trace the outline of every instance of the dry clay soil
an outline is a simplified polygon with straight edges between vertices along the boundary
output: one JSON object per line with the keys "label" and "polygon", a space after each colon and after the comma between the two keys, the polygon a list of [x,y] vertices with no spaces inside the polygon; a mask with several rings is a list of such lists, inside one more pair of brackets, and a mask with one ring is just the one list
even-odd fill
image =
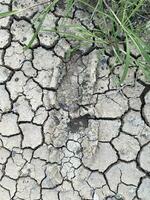
{"label": "dry clay soil", "polygon": [[[150,200],[150,86],[136,68],[131,69],[126,80],[122,85],[117,87],[114,83],[120,71],[121,65],[110,75],[108,67],[109,62],[113,62],[113,58],[96,48],[83,48],[66,62],[64,60],[64,55],[74,42],[66,39],[60,39],[56,33],[40,33],[34,43],[32,49],[24,50],[24,45],[28,43],[35,30],[34,21],[43,5],[25,11],[15,16],[0,19],[0,200]],[[41,2],[32,0],[0,0],[0,13],[13,9],[23,8]],[[67,20],[67,24],[81,23],[90,28],[94,26],[93,22],[89,21],[89,15],[80,6],[75,8],[73,16]],[[63,21],[63,6],[54,8],[53,12],[48,14],[42,27],[54,27]]]}

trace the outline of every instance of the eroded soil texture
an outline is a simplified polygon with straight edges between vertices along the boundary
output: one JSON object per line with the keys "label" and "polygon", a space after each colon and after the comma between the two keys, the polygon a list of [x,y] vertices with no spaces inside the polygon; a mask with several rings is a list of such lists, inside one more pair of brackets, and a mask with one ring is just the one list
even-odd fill
{"label": "eroded soil texture", "polygon": [[[150,85],[144,79],[142,74],[136,67],[132,67],[125,82],[120,86],[116,86],[115,82],[122,69],[120,65],[110,74],[109,66],[114,58],[106,50],[92,46],[83,48],[70,57],[67,62],[64,58],[67,51],[76,43],[60,37],[55,33],[39,33],[31,49],[24,51],[24,47],[29,41],[35,31],[35,26],[34,22],[44,5],[40,5],[13,16],[0,19],[0,200],[150,200]],[[19,0],[15,1],[5,0],[0,0],[0,11],[2,12],[26,7],[40,2],[40,0]],[[84,11],[80,6],[74,9],[73,15],[68,19],[66,23],[80,23],[90,28],[94,28],[94,22],[89,22],[89,13]],[[43,27],[55,27],[63,20],[64,8],[61,4],[46,16]],[[133,49],[133,53],[136,59],[140,58]]]}

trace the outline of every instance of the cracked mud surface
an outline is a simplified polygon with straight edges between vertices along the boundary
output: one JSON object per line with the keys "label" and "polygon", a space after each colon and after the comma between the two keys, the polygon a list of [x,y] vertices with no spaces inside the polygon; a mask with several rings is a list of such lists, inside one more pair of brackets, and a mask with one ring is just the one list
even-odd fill
{"label": "cracked mud surface", "polygon": [[[116,68],[113,74],[109,74],[108,65],[112,58],[102,50],[97,48],[83,49],[72,57],[66,62],[63,58],[68,49],[72,47],[73,42],[66,39],[59,39],[59,35],[40,33],[35,41],[32,49],[24,51],[24,45],[28,43],[35,29],[33,22],[42,6],[40,6],[11,17],[0,19],[0,200],[150,200],[150,85],[143,81],[143,77],[136,68],[132,68],[125,83],[120,87],[115,86],[114,81],[120,69]],[[0,0],[0,11],[6,11],[28,6],[41,1],[29,0],[19,0],[15,1],[7,0]],[[55,27],[63,19],[63,6],[55,8],[53,12],[48,14],[43,26]],[[95,25],[88,21],[88,13],[77,7],[74,12],[74,16],[66,23],[82,23],[91,28]]]}

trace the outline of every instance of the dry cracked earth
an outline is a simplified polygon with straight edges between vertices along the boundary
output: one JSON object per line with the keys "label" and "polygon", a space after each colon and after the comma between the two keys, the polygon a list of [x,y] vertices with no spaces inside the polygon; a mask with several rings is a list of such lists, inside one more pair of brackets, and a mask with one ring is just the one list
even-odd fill
{"label": "dry cracked earth", "polygon": [[[109,66],[113,59],[110,54],[102,49],[94,47],[83,48],[74,55],[66,62],[64,58],[65,53],[74,45],[74,41],[69,41],[65,38],[60,38],[58,34],[50,33],[40,33],[34,43],[33,48],[24,51],[24,45],[28,43],[35,30],[34,21],[37,17],[38,11],[43,9],[43,4],[13,16],[0,19],[0,200],[150,200],[150,85],[143,78],[142,74],[134,67],[130,70],[127,80],[118,88],[114,83],[119,74],[121,66],[117,66],[113,74],[109,74]],[[94,21],[89,22],[89,13],[84,11],[80,6],[74,8],[73,16],[68,19],[67,24],[80,23],[90,28],[94,27]],[[6,0],[0,0],[0,12],[26,7],[41,2],[37,0],[18,0],[14,1]],[[43,27],[56,27],[63,19],[64,10],[62,4],[54,8],[53,12],[49,13],[44,22]],[[139,57],[133,49],[134,56],[138,59]]]}

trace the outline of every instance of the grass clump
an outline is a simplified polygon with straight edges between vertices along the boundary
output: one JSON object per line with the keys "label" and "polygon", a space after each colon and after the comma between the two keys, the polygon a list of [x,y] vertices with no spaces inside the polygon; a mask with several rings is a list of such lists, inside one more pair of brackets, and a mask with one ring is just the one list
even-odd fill
{"label": "grass clump", "polygon": [[[122,72],[120,78],[120,84],[124,81],[128,73],[129,68],[133,65],[139,67],[142,71],[146,78],[146,79],[150,81],[150,49],[149,40],[145,40],[142,34],[146,29],[150,29],[150,27],[147,25],[150,20],[150,4],[149,0],[83,0],[64,0],[65,6],[64,18],[68,18],[72,12],[73,7],[79,6],[86,10],[90,13],[90,19],[91,21],[96,18],[97,22],[94,28],[90,29],[85,26],[81,24],[77,24],[67,25],[64,20],[56,29],[52,29],[48,27],[44,30],[41,29],[43,23],[46,16],[61,0],[55,0],[47,2],[47,5],[39,15],[39,23],[34,34],[26,48],[31,48],[34,41],[40,31],[54,32],[58,33],[60,37],[65,37],[71,40],[78,41],[78,46],[74,48],[76,49],[81,46],[85,46],[90,44],[94,44],[96,46],[101,47],[107,50],[108,48],[111,49],[111,52],[115,58],[115,65],[111,66],[110,70],[113,71],[114,67],[118,64],[123,64]],[[17,11],[2,13],[0,15],[2,17],[17,14],[17,12],[21,12],[21,10]],[[132,54],[131,48],[136,50],[139,55],[138,59]]]}

